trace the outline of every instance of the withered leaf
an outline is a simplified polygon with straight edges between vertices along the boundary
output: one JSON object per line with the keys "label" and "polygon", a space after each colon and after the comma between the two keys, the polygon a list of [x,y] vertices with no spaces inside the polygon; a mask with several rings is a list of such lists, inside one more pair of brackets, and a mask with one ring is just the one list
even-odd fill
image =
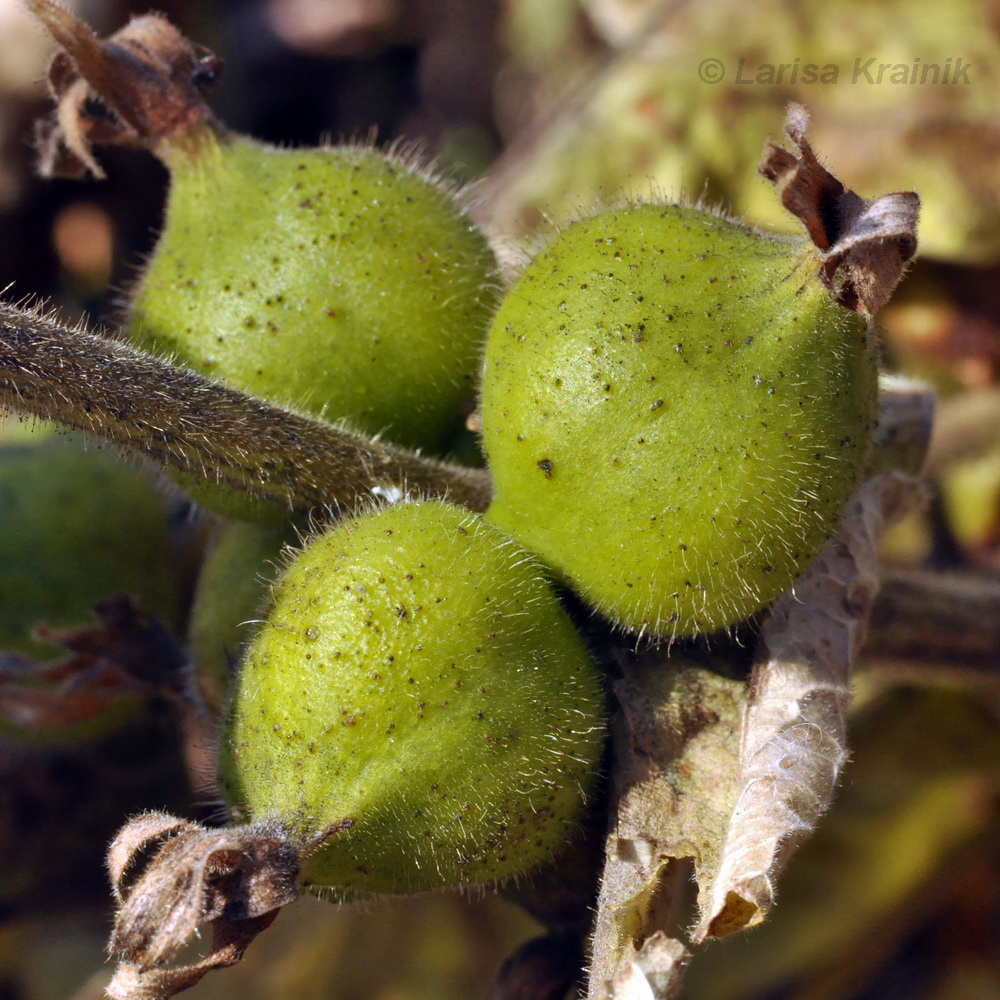
{"label": "withered leaf", "polygon": [[[687,657],[651,653],[622,663],[623,678],[614,689],[622,709],[614,740],[614,806],[593,946],[590,998],[667,1000],[677,995],[690,954],[678,931],[670,927],[688,875],[681,860],[691,858],[699,888],[700,921],[691,939],[696,943],[757,923],[765,917],[773,898],[773,883],[791,852],[811,831],[833,796],[839,770],[847,756],[843,716],[849,697],[849,673],[860,646],[878,584],[877,547],[883,526],[921,492],[917,483],[904,473],[879,471],[857,490],[835,534],[810,570],[774,605],[760,632],[749,693],[742,681],[726,679]],[[927,442],[930,403],[922,386],[888,386],[882,396],[882,429],[877,444],[908,468],[917,467]],[[870,467],[882,468],[877,454]]]}
{"label": "withered leaf", "polygon": [[907,506],[907,500],[920,495],[918,484],[903,474],[889,471],[870,478],[853,496],[835,534],[811,568],[776,603],[762,629],[746,709],[740,755],[741,789],[725,838],[720,864],[693,940],[698,942],[759,923],[767,914],[774,899],[774,882],[792,852],[810,834],[831,802],[840,771],[847,758],[845,712],[850,700],[850,672],[859,651],[878,588],[877,546],[887,519]]}
{"label": "withered leaf", "polygon": [[671,935],[671,915],[688,876],[680,859],[693,858],[697,873],[713,871],[737,790],[737,759],[745,686],[742,681],[727,679],[684,657],[668,657],[662,650],[623,664],[623,676],[614,689],[623,713],[614,733],[614,764],[615,818],[610,828],[592,952],[590,998],[672,997],[679,986],[688,957],[686,945]]}

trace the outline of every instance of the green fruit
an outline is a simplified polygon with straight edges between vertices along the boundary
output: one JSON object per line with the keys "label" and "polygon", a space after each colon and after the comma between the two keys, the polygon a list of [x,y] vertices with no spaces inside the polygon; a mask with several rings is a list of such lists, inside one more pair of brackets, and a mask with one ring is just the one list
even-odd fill
{"label": "green fruit", "polygon": [[295,542],[295,532],[290,526],[229,522],[222,526],[200,570],[190,617],[189,636],[190,653],[204,700],[212,712],[219,710],[224,702],[244,647],[256,630],[269,590],[270,582],[278,572],[279,554],[283,545]]}
{"label": "green fruit", "polygon": [[482,391],[484,445],[497,490],[487,516],[532,551],[593,606],[627,629],[677,637],[724,628],[752,614],[788,587],[824,544],[858,478],[876,415],[877,382],[873,339],[861,317],[837,305],[819,278],[816,250],[803,240],[775,238],[704,211],[681,206],[649,204],[607,212],[575,223],[557,236],[524,270],[496,314],[487,342]]}
{"label": "green fruit", "polygon": [[168,504],[145,471],[119,461],[112,453],[85,448],[76,437],[44,437],[39,443],[0,447],[0,649],[13,650],[44,660],[65,653],[64,649],[30,639],[33,628],[43,622],[56,629],[93,623],[93,605],[113,595],[130,595],[140,609],[154,613],[168,624],[176,624],[181,599]]}
{"label": "green fruit", "polygon": [[492,309],[495,261],[489,247],[448,188],[405,158],[361,146],[293,150],[281,149],[206,128],[157,147],[172,174],[165,228],[133,299],[127,328],[137,345],[165,354],[260,398],[294,406],[413,447],[439,449],[453,425],[461,402],[472,394],[481,341]]}
{"label": "green fruit", "polygon": [[459,507],[429,500],[390,507],[332,528],[297,556],[275,590],[272,610],[245,657],[221,749],[220,782],[237,818],[279,829],[303,849],[302,880],[306,886],[332,888],[339,898],[502,880],[545,859],[575,827],[601,751],[603,733],[600,686],[582,641],[532,560],[499,530]]}

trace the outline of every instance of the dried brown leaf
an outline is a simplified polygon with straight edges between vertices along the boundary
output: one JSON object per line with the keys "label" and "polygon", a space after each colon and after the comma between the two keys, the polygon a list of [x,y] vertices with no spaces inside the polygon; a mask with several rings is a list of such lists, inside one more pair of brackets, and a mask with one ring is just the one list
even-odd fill
{"label": "dried brown leaf", "polygon": [[850,671],[859,651],[878,588],[878,543],[889,515],[920,492],[914,481],[902,473],[888,472],[870,478],[854,495],[835,534],[811,568],[776,603],[762,629],[746,706],[740,759],[740,793],[726,834],[721,861],[693,940],[719,937],[764,920],[774,900],[774,883],[792,852],[808,837],[831,802],[841,768],[847,759],[845,712],[850,700]]}
{"label": "dried brown leaf", "polygon": [[137,694],[165,696],[186,713],[200,711],[186,658],[175,636],[154,616],[140,611],[129,598],[118,596],[103,601],[94,608],[100,624],[55,631],[42,623],[34,632],[42,641],[67,648],[72,655],[41,664],[15,653],[0,653],[0,717],[15,725],[27,727],[63,726],[96,718],[120,700]]}
{"label": "dried brown leaf", "polygon": [[[688,876],[683,859],[693,859],[702,917],[692,940],[722,935],[764,919],[773,897],[773,882],[792,850],[813,828],[830,801],[846,754],[843,715],[849,698],[848,675],[859,648],[878,585],[877,546],[883,526],[921,492],[911,477],[892,470],[876,472],[855,494],[837,531],[811,569],[776,603],[762,629],[749,693],[742,681],[726,679],[689,658],[652,653],[638,659],[624,658],[622,679],[614,687],[622,711],[614,735],[613,814],[593,945],[590,1000],[634,998],[667,1000],[677,995],[690,954],[674,927]],[[882,425],[869,468],[881,471],[886,461],[917,469],[929,435],[930,390],[912,383],[885,382],[882,394]]]}
{"label": "dried brown leaf", "polygon": [[591,967],[590,998],[674,997],[689,955],[684,944],[670,934],[673,911],[684,892],[688,872],[681,859],[693,858],[696,872],[713,871],[737,790],[737,753],[745,684],[722,677],[692,661],[660,652],[623,665],[624,675],[614,689],[622,711],[614,736],[615,819],[607,839],[607,859],[601,888]]}

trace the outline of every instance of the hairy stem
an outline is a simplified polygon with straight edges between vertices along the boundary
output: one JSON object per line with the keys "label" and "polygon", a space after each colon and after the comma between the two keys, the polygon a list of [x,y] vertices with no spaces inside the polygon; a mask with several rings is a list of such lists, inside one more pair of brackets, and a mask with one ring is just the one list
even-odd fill
{"label": "hairy stem", "polygon": [[399,490],[444,497],[478,512],[488,505],[492,487],[487,473],[440,462],[268,404],[105,337],[62,325],[38,311],[0,303],[0,405],[80,430],[205,483],[216,484],[301,512],[339,503],[351,503],[360,495]]}

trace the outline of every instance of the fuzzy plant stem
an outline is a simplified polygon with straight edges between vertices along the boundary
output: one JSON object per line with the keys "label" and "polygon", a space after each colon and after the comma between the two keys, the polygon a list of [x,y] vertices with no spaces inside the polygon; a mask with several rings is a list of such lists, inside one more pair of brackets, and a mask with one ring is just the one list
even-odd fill
{"label": "fuzzy plant stem", "polygon": [[441,462],[275,407],[111,339],[63,325],[37,311],[0,302],[0,405],[81,431],[204,482],[221,485],[300,512],[352,502],[360,496],[411,492],[442,497],[480,512],[488,505],[492,487],[487,472]]}

